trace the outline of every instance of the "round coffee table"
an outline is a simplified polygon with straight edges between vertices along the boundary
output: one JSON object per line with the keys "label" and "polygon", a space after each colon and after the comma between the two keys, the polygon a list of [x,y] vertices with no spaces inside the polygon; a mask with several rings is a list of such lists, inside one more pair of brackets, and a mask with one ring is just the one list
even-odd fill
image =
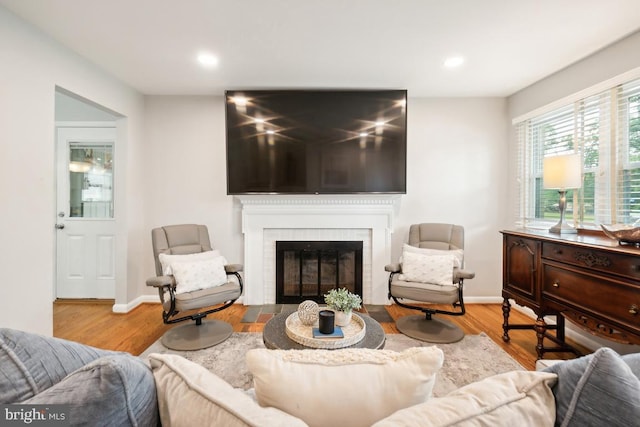
{"label": "round coffee table", "polygon": [[[287,317],[292,313],[288,312],[276,315],[266,323],[263,332],[263,341],[266,347],[270,349],[281,349],[285,350],[294,349],[309,349],[311,348],[298,343],[292,340],[286,335],[285,324]],[[369,316],[363,315],[359,313],[364,321],[366,326],[366,333],[363,339],[357,343],[343,348],[360,348],[383,349],[385,342],[385,334],[380,324]]]}

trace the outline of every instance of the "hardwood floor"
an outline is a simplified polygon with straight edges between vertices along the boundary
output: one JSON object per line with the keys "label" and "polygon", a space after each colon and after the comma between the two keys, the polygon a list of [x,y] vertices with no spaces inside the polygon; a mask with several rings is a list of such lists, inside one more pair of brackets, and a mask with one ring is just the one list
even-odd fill
{"label": "hardwood floor", "polygon": [[[54,302],[54,336],[94,346],[99,348],[129,352],[135,355],[141,354],[145,349],[162,336],[172,325],[162,324],[161,309],[160,304],[143,304],[126,314],[113,313],[111,309],[114,301],[76,302],[63,300]],[[511,342],[505,343],[502,339],[502,310],[500,304],[466,304],[467,312],[464,316],[446,316],[453,322],[460,326],[466,334],[477,334],[484,332],[524,367],[530,370],[535,369],[536,353],[535,348],[536,342],[535,333],[531,330],[510,330]],[[209,316],[231,323],[235,332],[261,332],[265,324],[260,322],[246,323],[241,322],[248,307],[237,304],[223,311]],[[394,305],[385,307],[393,319],[417,312]],[[531,324],[533,320],[516,310],[512,310],[510,320],[512,324]],[[576,357],[571,353],[547,353],[544,358],[567,359]],[[399,333],[393,322],[380,323],[387,334]],[[587,349],[577,346],[581,351],[588,353]]]}

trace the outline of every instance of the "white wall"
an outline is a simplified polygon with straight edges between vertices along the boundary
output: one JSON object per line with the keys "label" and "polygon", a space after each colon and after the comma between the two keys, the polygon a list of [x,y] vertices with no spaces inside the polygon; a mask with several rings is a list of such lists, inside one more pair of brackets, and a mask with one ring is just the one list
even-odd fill
{"label": "white wall", "polygon": [[640,66],[640,32],[636,32],[614,44],[564,69],[559,71],[512,95],[508,99],[508,107],[510,120],[514,118],[590,87],[611,78]]}
{"label": "white wall", "polygon": [[224,98],[213,96],[147,96],[145,103],[145,120],[146,126],[145,141],[145,228],[144,243],[145,251],[141,260],[149,276],[155,275],[150,232],[152,228],[164,225],[182,223],[198,223],[207,225],[213,245],[220,250],[230,262],[243,262],[243,248],[239,209],[232,196],[226,195],[226,167]]}
{"label": "white wall", "polygon": [[[0,193],[2,204],[0,215],[0,235],[3,243],[0,252],[1,268],[3,272],[2,289],[3,293],[0,326],[16,328],[51,335],[53,330],[52,313],[52,296],[55,270],[54,261],[55,232],[54,127],[54,101],[56,85],[93,101],[127,117],[126,124],[122,129],[120,151],[120,194],[115,201],[121,205],[118,235],[118,251],[135,259],[140,257],[142,247],[137,230],[141,225],[141,197],[139,171],[133,166],[140,156],[136,145],[140,143],[144,100],[138,93],[37,31],[4,8],[0,7]],[[118,268],[126,283],[118,283],[117,300],[124,301],[142,292],[141,273],[134,263],[121,262]]]}
{"label": "white wall", "polygon": [[115,122],[120,117],[102,109],[83,99],[78,99],[74,96],[58,88],[55,94],[55,118],[56,122],[64,121],[67,122]]}
{"label": "white wall", "polygon": [[[640,67],[640,32],[637,32],[612,45],[514,94],[508,98],[508,113],[510,121],[517,117],[566,97],[624,73]],[[592,349],[605,345],[613,348],[620,353],[640,352],[640,346],[629,346],[614,343],[583,332],[567,322],[567,335]],[[515,195],[513,191],[513,186],[509,184],[508,213],[515,213]],[[509,135],[509,148],[515,148],[516,140],[514,129],[511,125]],[[515,178],[515,170],[511,169],[508,174],[511,183]],[[513,225],[515,217],[509,219]]]}
{"label": "white wall", "polygon": [[466,301],[472,301],[476,297],[500,297],[502,280],[502,251],[500,230],[504,227],[506,219],[506,191],[507,135],[506,104],[504,98],[472,98],[436,99],[410,98],[408,109],[408,187],[396,222],[397,227],[393,237],[394,255],[399,257],[403,243],[407,241],[409,226],[414,223],[425,222],[450,222],[465,226],[465,259],[466,267],[476,272],[476,278],[465,283]]}
{"label": "white wall", "polygon": [[[402,244],[407,241],[409,225],[419,222],[456,222],[466,228],[467,266],[477,272],[477,278],[467,282],[466,293],[469,301],[476,297],[499,297],[501,288],[501,237],[498,230],[505,225],[505,171],[507,140],[506,104],[504,99],[427,99],[410,97],[408,105],[408,189],[401,201],[393,237],[393,260],[400,256]],[[160,225],[185,222],[196,222],[208,225],[215,246],[232,262],[243,262],[243,237],[241,233],[239,206],[233,197],[226,195],[224,112],[224,97],[148,96],[145,102],[146,144],[146,164],[145,220],[147,229]],[[144,235],[144,265],[149,275],[154,274],[150,236]]]}
{"label": "white wall", "polygon": [[[116,303],[126,305],[141,297],[157,295],[143,283],[154,273],[149,230],[156,225],[187,221],[207,223],[214,243],[234,262],[243,262],[243,246],[238,202],[226,194],[224,134],[224,105],[222,97],[144,97],[97,67],[56,43],[0,6],[0,193],[2,204],[0,215],[0,233],[3,243],[0,255],[4,287],[0,325],[52,335],[52,312],[51,299],[55,273],[54,99],[56,85],[126,117],[119,124],[117,209],[119,213],[118,251],[126,257],[117,270],[125,280],[116,285]],[[466,227],[467,265],[476,271],[477,278],[466,283],[468,299],[499,296],[501,280],[501,255],[499,230],[506,221],[504,172],[507,122],[504,99],[422,99],[409,97],[408,193],[402,199],[393,236],[393,259],[397,258],[411,223],[429,221],[458,222]]]}

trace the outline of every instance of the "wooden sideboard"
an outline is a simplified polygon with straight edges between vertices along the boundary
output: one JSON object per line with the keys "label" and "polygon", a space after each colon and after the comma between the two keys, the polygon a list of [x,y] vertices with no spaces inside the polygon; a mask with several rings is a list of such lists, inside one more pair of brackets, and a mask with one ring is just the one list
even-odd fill
{"label": "wooden sideboard", "polygon": [[[628,344],[640,344],[640,248],[624,245],[603,236],[582,234],[560,235],[538,230],[502,230],[503,238],[503,341],[509,341],[509,329],[534,329],[537,336],[537,357],[542,358],[545,352],[574,350],[565,341],[564,328],[565,318],[591,333],[618,342]],[[535,323],[528,325],[509,325],[510,298],[518,304],[531,308],[537,316]],[[544,316],[556,316],[556,325],[547,325]],[[555,346],[545,346],[545,338],[554,342]]]}

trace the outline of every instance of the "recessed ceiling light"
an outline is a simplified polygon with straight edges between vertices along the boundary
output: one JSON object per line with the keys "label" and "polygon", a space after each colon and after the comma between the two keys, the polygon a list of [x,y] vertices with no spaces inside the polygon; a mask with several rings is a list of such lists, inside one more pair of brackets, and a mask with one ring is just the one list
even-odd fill
{"label": "recessed ceiling light", "polygon": [[463,57],[459,56],[454,56],[447,58],[444,62],[444,66],[448,68],[453,68],[461,66],[465,61]]}
{"label": "recessed ceiling light", "polygon": [[367,137],[368,135],[368,133],[364,132],[362,132],[358,135],[361,137]]}
{"label": "recessed ceiling light", "polygon": [[203,66],[208,68],[212,68],[217,66],[219,61],[217,57],[211,54],[207,53],[200,53],[197,58],[199,63]]}
{"label": "recessed ceiling light", "polygon": [[275,134],[275,131],[273,130],[267,130],[266,133],[269,134]]}

